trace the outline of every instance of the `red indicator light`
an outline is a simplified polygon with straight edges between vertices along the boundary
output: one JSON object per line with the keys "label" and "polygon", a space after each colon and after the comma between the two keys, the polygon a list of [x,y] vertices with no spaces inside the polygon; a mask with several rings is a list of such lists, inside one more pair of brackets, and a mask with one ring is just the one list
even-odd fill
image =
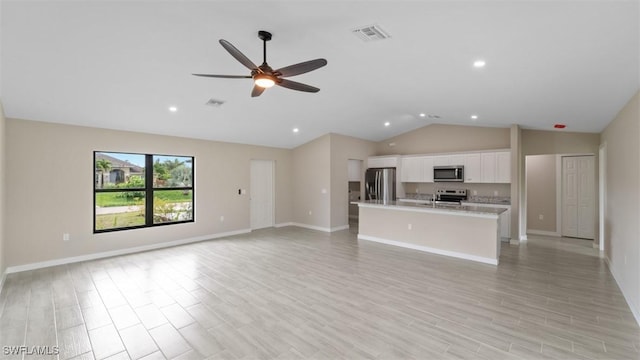
{"label": "red indicator light", "polygon": [[554,128],[559,129],[563,129],[567,126],[563,124],[556,124],[555,123]]}

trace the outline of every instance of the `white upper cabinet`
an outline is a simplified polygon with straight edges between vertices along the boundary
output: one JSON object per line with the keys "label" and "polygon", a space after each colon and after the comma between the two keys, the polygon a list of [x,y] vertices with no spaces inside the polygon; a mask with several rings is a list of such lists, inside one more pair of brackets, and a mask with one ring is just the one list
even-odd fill
{"label": "white upper cabinet", "polygon": [[401,182],[424,182],[424,164],[422,157],[403,157],[401,160]]}
{"label": "white upper cabinet", "polygon": [[398,167],[398,162],[399,156],[392,155],[394,156],[383,156],[369,157],[367,163],[367,168],[377,168],[394,167]]}
{"label": "white upper cabinet", "polygon": [[[433,182],[433,166],[445,166],[464,165],[464,181],[470,183],[510,183],[511,167],[511,156],[510,151],[493,151],[491,152],[474,152],[453,154],[447,155],[403,156],[399,162],[400,172],[400,182]],[[371,165],[372,159],[376,160],[389,157],[375,157],[369,159],[369,167],[387,167],[396,165],[381,165],[375,161],[376,166]]]}
{"label": "white upper cabinet", "polygon": [[495,151],[490,153],[481,153],[481,182],[486,183],[495,183],[496,177],[496,155]]}
{"label": "white upper cabinet", "polygon": [[401,161],[401,182],[433,182],[433,157],[427,156],[421,156],[419,157],[403,157]]}
{"label": "white upper cabinet", "polygon": [[510,183],[511,165],[511,154],[507,151],[502,152],[498,152],[482,153],[481,156],[482,182],[487,183]]}
{"label": "white upper cabinet", "polygon": [[438,156],[433,156],[433,166],[446,166],[451,165],[450,162],[450,156],[448,155],[442,155]]}
{"label": "white upper cabinet", "polygon": [[474,153],[472,154],[468,154],[464,156],[464,181],[471,183],[479,183],[482,181],[481,174],[482,176],[481,167],[481,153]]}
{"label": "white upper cabinet", "polygon": [[434,161],[434,157],[428,156],[422,158],[424,172],[423,174],[424,182],[426,182],[430,183],[434,181],[433,174]]}
{"label": "white upper cabinet", "polygon": [[511,183],[511,152],[497,152],[496,155],[496,181],[494,182],[501,183]]}
{"label": "white upper cabinet", "polygon": [[459,154],[457,155],[450,155],[449,157],[448,164],[445,165],[448,165],[453,166],[464,165],[464,163],[466,155],[464,154]]}
{"label": "white upper cabinet", "polygon": [[354,160],[350,159],[349,161],[348,159],[348,181],[356,181],[358,182],[362,180],[363,175],[362,164],[363,162],[360,160]]}

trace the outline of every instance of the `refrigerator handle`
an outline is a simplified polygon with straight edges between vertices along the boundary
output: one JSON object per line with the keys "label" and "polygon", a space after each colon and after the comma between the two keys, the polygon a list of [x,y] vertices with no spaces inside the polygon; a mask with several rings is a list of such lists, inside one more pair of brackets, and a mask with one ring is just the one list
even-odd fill
{"label": "refrigerator handle", "polygon": [[378,171],[376,171],[375,188],[376,200],[379,200],[380,198],[380,172]]}

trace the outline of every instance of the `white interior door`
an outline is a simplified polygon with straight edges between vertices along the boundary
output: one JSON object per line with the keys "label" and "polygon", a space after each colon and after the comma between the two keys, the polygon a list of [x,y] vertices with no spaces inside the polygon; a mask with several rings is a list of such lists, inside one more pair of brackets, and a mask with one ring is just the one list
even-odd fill
{"label": "white interior door", "polygon": [[594,156],[572,156],[572,157],[562,157],[562,236],[585,238],[590,239],[594,239],[595,196],[594,181]]}
{"label": "white interior door", "polygon": [[250,179],[250,222],[252,230],[275,226],[274,225],[274,162],[270,160],[251,160]]}

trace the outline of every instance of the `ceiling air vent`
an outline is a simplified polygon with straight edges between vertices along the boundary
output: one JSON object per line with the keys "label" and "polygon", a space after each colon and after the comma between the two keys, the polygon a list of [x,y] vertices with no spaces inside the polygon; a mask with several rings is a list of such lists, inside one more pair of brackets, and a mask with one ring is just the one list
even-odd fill
{"label": "ceiling air vent", "polygon": [[362,40],[365,41],[374,41],[386,39],[390,37],[388,33],[383,30],[377,25],[370,25],[352,30],[352,32]]}
{"label": "ceiling air vent", "polygon": [[214,107],[220,107],[223,103],[224,105],[224,101],[211,98],[206,103],[206,105]]}

